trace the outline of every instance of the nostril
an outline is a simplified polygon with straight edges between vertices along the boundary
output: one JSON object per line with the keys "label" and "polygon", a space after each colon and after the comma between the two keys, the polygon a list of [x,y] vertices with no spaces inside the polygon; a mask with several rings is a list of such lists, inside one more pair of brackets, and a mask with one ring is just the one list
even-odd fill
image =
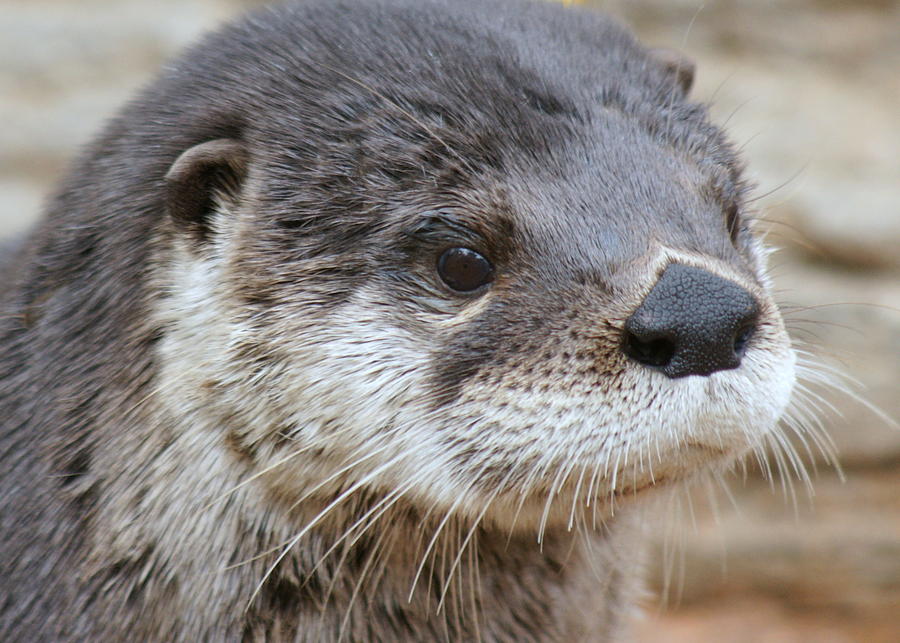
{"label": "nostril", "polygon": [[733,347],[735,355],[739,358],[743,357],[750,339],[755,331],[755,324],[747,324],[739,329],[735,336]]}
{"label": "nostril", "polygon": [[642,339],[632,332],[626,332],[624,344],[624,352],[630,357],[641,363],[649,366],[664,367],[670,363],[676,351],[675,342],[665,337],[661,337]]}
{"label": "nostril", "polygon": [[723,370],[738,368],[758,325],[760,310],[756,298],[746,289],[736,283],[699,268],[673,263],[668,265],[644,299],[624,324],[622,351],[637,362],[658,369],[667,376],[673,378],[695,375],[704,376]]}

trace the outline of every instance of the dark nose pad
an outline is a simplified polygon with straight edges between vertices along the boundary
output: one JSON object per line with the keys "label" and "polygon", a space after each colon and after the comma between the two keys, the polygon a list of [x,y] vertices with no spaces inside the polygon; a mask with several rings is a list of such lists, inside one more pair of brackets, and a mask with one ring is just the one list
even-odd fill
{"label": "dark nose pad", "polygon": [[672,262],[665,270],[641,304],[624,324],[623,350],[628,356],[645,365],[655,367],[671,378],[693,375],[707,375],[720,370],[732,369],[739,366],[748,341],[756,328],[759,316],[759,306],[755,298],[746,290],[735,283],[698,268]]}

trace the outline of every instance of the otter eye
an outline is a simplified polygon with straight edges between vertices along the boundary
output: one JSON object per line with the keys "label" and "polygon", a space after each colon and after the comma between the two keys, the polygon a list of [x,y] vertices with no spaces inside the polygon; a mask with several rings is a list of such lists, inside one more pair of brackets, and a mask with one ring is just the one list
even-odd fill
{"label": "otter eye", "polygon": [[440,277],[447,286],[456,292],[471,292],[492,281],[493,277],[493,266],[484,256],[477,252],[467,248],[458,247],[448,249],[441,254],[437,262],[437,270]]}

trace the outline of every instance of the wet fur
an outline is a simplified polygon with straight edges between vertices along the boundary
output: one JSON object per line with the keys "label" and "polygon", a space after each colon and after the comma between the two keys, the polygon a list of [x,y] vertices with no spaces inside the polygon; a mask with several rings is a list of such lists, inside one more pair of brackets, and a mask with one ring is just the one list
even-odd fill
{"label": "wet fur", "polygon": [[[731,145],[684,94],[684,78],[605,17],[539,3],[311,2],[261,12],[206,39],[171,66],[115,118],[81,157],[48,208],[46,217],[5,271],[0,313],[0,448],[4,471],[0,496],[0,578],[5,589],[0,635],[5,640],[608,640],[629,617],[641,569],[639,496],[726,465],[751,448],[759,450],[787,402],[793,380],[793,355],[763,274],[763,255],[743,206],[745,187]],[[627,360],[619,348],[622,323],[673,259],[702,267],[743,285],[761,301],[763,320],[741,369],[673,381]],[[182,151],[216,138],[242,142],[250,157],[246,177],[219,186],[210,218],[182,225],[164,207],[167,173]],[[434,274],[434,253],[450,244],[488,248],[501,276],[485,295],[466,299],[445,292]]]}

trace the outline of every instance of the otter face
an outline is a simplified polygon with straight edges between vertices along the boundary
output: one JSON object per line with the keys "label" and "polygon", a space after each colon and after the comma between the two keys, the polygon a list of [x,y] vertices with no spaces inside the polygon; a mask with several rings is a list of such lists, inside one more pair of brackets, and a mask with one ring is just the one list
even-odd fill
{"label": "otter face", "polygon": [[[759,448],[786,406],[794,382],[794,354],[763,274],[763,252],[748,223],[739,168],[730,147],[700,108],[685,101],[690,78],[616,30],[604,49],[574,37],[557,51],[459,51],[435,36],[441,74],[432,74],[427,59],[403,68],[406,80],[398,86],[390,52],[371,51],[379,69],[310,65],[279,74],[248,112],[240,137],[197,143],[173,163],[166,182],[172,244],[161,251],[165,367],[161,378],[182,392],[174,405],[219,433],[228,457],[241,458],[287,503],[361,490],[411,499],[425,510],[484,519],[511,529],[571,523],[588,508],[602,517],[642,490],[670,484]],[[291,84],[313,75],[302,91]]]}

